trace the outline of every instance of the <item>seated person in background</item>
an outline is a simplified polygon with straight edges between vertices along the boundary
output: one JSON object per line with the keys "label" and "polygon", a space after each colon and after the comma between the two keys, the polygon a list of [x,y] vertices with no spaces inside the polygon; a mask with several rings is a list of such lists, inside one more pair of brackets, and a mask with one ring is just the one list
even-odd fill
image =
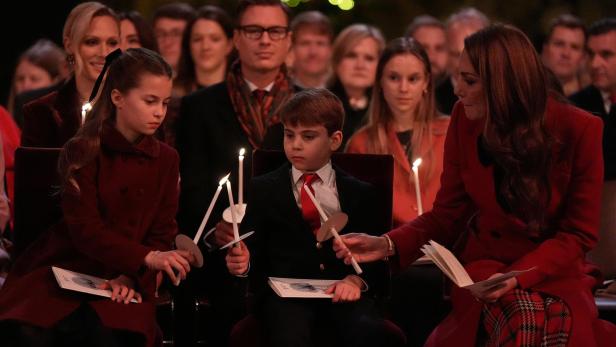
{"label": "seated person in background", "polygon": [[[284,151],[290,163],[252,180],[247,213],[242,223],[242,231],[254,230],[255,234],[248,241],[249,246],[241,242],[239,247],[232,247],[227,254],[227,267],[232,274],[239,276],[249,275],[256,295],[256,315],[262,326],[266,346],[313,346],[314,327],[322,324],[333,329],[332,334],[338,338],[343,346],[395,346],[398,342],[389,340],[380,330],[383,322],[376,312],[372,289],[379,285],[375,283],[380,263],[366,264],[362,276],[355,275],[352,268],[335,259],[330,240],[320,244],[314,236],[322,222],[305,189],[308,185],[327,215],[343,210],[350,218],[342,233],[363,230],[369,232],[376,232],[370,212],[378,207],[372,205],[376,191],[373,186],[349,176],[331,164],[330,157],[341,145],[344,114],[342,103],[335,95],[324,89],[311,89],[297,93],[281,109],[281,120],[284,126]],[[332,301],[313,299],[289,299],[278,297],[267,285],[268,276],[321,279],[340,279],[326,290],[334,295]]]}
{"label": "seated person in background", "polygon": [[144,48],[158,52],[158,47],[156,39],[154,35],[153,29],[138,11],[127,11],[119,13],[120,23],[121,41],[120,45],[122,50],[125,51],[129,48]]}

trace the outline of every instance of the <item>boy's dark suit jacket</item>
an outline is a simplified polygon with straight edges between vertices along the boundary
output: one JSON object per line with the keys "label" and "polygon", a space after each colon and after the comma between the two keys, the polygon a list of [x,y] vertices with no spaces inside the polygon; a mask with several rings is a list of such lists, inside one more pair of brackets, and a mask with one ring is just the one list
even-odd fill
{"label": "boy's dark suit jacket", "polygon": [[[251,190],[247,213],[242,224],[242,232],[255,231],[254,235],[247,239],[251,255],[250,281],[258,303],[260,298],[267,293],[273,293],[268,289],[267,276],[280,277],[326,279],[341,279],[350,274],[354,274],[353,268],[335,257],[332,247],[332,238],[318,247],[316,238],[298,208],[292,191],[290,164],[286,164],[276,170],[253,179],[251,183]],[[374,205],[376,192],[374,187],[347,174],[334,166],[337,187],[341,208],[349,217],[348,225],[339,233],[359,232],[380,235],[387,230],[378,230],[371,211],[379,206]],[[382,281],[387,279],[385,262],[376,262],[371,264],[360,264],[365,273],[360,276],[368,283],[372,293],[382,286]]]}
{"label": "boy's dark suit jacket", "polygon": [[613,107],[608,114],[605,110],[603,98],[599,89],[591,85],[581,90],[570,97],[570,99],[576,106],[602,118],[604,126],[603,131],[603,144],[604,170],[604,180],[616,180],[616,107]]}

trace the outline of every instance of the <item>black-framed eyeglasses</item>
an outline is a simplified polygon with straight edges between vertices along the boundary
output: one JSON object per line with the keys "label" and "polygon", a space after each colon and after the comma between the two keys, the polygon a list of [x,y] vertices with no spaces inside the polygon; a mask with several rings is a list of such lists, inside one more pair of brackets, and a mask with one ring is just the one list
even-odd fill
{"label": "black-framed eyeglasses", "polygon": [[275,41],[284,39],[288,35],[289,31],[289,27],[279,26],[274,26],[266,28],[256,25],[249,25],[245,26],[240,26],[239,29],[244,35],[247,38],[253,40],[260,40],[264,32],[267,32],[271,40]]}

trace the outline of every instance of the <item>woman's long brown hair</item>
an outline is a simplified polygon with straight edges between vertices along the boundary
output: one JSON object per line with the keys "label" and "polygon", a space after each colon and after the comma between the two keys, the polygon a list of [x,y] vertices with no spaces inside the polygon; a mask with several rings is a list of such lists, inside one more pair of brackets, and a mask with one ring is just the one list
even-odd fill
{"label": "woman's long brown hair", "polygon": [[61,190],[66,191],[69,187],[79,193],[79,186],[74,176],[77,171],[91,162],[99,155],[100,151],[101,136],[104,122],[108,119],[115,121],[116,113],[116,108],[111,99],[111,93],[114,89],[125,95],[131,89],[139,87],[142,76],[147,73],[157,76],[167,76],[170,80],[172,76],[172,69],[158,53],[142,48],[129,49],[110,64],[103,88],[92,109],[88,114],[83,125],[74,136],[64,146],[59,158],[58,167],[61,180]]}
{"label": "woman's long brown hair", "polygon": [[553,141],[544,124],[548,93],[548,83],[542,63],[529,39],[518,29],[508,25],[496,24],[479,31],[465,39],[465,49],[483,85],[487,114],[486,122],[482,140],[484,145],[504,174],[502,181],[497,190],[513,214],[528,223],[529,231],[537,232],[544,228],[546,211],[551,197],[548,176],[551,160],[551,145]]}

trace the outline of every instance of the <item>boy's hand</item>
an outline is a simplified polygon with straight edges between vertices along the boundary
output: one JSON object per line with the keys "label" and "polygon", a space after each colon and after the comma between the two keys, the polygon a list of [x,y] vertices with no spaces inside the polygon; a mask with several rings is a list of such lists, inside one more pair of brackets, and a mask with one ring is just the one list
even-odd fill
{"label": "boy's hand", "polygon": [[340,302],[350,302],[359,300],[361,293],[362,280],[355,275],[348,275],[343,279],[332,284],[324,293],[330,294],[334,294],[334,296],[331,301],[335,303]]}
{"label": "boy's hand", "polygon": [[135,285],[133,280],[126,276],[120,274],[120,276],[100,284],[101,285],[96,286],[101,289],[112,290],[111,300],[121,303],[128,304],[134,298],[138,303],[142,303],[142,299],[141,294],[135,291]]}
{"label": "boy's hand", "polygon": [[216,224],[216,228],[214,232],[214,242],[218,247],[223,246],[233,241],[234,239],[232,224],[226,222],[222,220]]}
{"label": "boy's hand", "polygon": [[229,271],[232,275],[239,276],[245,275],[248,270],[249,263],[250,257],[250,253],[247,247],[243,241],[239,241],[238,245],[230,247],[227,251],[226,260],[227,267]]}

